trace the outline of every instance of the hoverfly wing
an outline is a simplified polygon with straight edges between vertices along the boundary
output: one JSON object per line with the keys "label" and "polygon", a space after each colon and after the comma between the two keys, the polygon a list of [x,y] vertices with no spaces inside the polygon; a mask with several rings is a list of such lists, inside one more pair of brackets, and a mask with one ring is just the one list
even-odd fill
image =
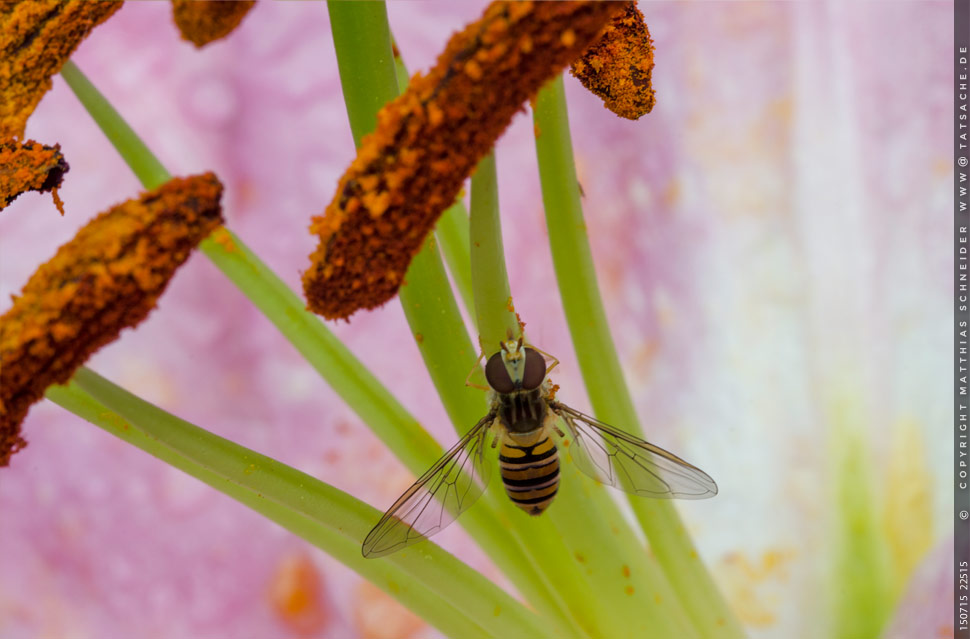
{"label": "hoverfly wing", "polygon": [[573,440],[567,447],[571,457],[581,471],[597,481],[636,495],[657,498],[702,499],[717,495],[717,484],[703,471],[665,450],[617,429],[560,403],[554,401],[549,405],[566,424]]}
{"label": "hoverfly wing", "polygon": [[493,464],[486,463],[485,456],[491,425],[495,418],[494,414],[489,414],[477,423],[453,448],[448,451],[393,504],[366,537],[362,546],[362,556],[370,558],[387,555],[430,537],[446,527],[477,500],[487,485]]}

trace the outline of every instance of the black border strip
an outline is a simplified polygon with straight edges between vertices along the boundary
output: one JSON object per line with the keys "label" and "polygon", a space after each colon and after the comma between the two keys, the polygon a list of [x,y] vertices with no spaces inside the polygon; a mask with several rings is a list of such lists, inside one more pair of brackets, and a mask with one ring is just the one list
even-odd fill
{"label": "black border strip", "polygon": [[968,464],[970,449],[968,430],[970,426],[970,397],[967,380],[970,373],[970,262],[970,169],[970,56],[970,0],[954,0],[954,276],[954,553],[954,638],[959,639],[970,639],[970,489],[968,485]]}

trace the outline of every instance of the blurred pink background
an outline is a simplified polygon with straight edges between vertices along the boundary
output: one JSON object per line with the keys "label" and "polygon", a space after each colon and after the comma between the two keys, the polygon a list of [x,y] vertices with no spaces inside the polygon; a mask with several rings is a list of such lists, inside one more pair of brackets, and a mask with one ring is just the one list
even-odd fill
{"label": "blurred pink background", "polygon": [[[830,598],[839,596],[830,543],[833,452],[845,430],[863,436],[871,468],[865,471],[901,604],[884,637],[937,637],[951,620],[948,594],[950,373],[952,4],[947,2],[830,2],[641,2],[655,44],[657,108],[638,122],[619,120],[569,77],[567,94],[588,224],[602,292],[624,368],[648,437],[708,471],[720,484],[718,498],[681,507],[703,555],[752,637],[828,637]],[[0,471],[0,637],[38,637],[431,638],[438,633],[332,559],[223,495],[44,401],[33,407],[23,429],[29,446]],[[322,212],[353,152],[324,3],[258,3],[236,32],[200,51],[178,39],[167,2],[130,3],[84,42],[73,59],[175,175],[215,170],[227,187],[224,203],[228,225],[294,288],[316,240],[307,233],[310,216]],[[407,472],[276,331],[202,255],[195,255],[177,275],[150,319],[90,360],[90,368],[183,418],[298,468],[384,509],[412,481]],[[61,145],[71,168],[61,193],[68,214],[60,218],[47,195],[26,194],[0,214],[0,313],[34,270],[94,214],[141,191],[137,181],[59,77],[28,124],[27,137]],[[530,115],[520,114],[497,147],[506,252],[515,304],[536,343],[560,358],[560,398],[588,409],[555,285],[546,243]],[[454,439],[397,302],[330,327],[443,444]],[[390,24],[411,72],[429,67],[451,33],[480,14],[484,2],[389,2]],[[457,527],[440,536],[441,543],[491,576],[495,572]],[[278,604],[280,593],[304,593],[313,603],[307,615],[293,615]]]}

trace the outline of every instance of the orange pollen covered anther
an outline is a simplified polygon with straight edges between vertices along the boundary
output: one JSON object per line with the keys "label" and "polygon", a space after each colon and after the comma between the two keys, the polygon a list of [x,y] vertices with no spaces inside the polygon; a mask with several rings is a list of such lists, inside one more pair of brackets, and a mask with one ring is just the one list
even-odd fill
{"label": "orange pollen covered anther", "polygon": [[89,32],[123,6],[121,2],[94,2],[86,0],[33,0],[22,2],[0,2],[0,139],[21,138],[28,118],[44,95],[52,86],[52,76],[57,73]]}
{"label": "orange pollen covered anther", "polygon": [[634,120],[651,111],[655,103],[655,96],[651,82],[651,76],[654,65],[653,44],[642,14],[634,2],[628,2],[623,12],[617,14],[603,32],[603,36],[591,45],[581,57],[573,63],[571,71],[587,89],[601,98],[607,108],[622,117]]}
{"label": "orange pollen covered anther", "polygon": [[178,267],[182,265],[199,242],[222,224],[221,205],[222,185],[212,173],[186,178],[175,178],[156,189],[118,205],[94,218],[32,275],[11,308],[0,319],[0,463],[5,467],[11,454],[26,445],[20,434],[20,425],[31,404],[39,400],[49,385],[66,382],[91,354],[117,338],[123,328],[135,326],[147,317]]}
{"label": "orange pollen covered anther", "polygon": [[[612,17],[624,8],[622,2],[492,2],[481,18],[454,35],[430,72],[415,75],[404,93],[380,109],[377,130],[363,139],[357,157],[340,180],[335,196],[322,216],[314,217],[309,230],[321,240],[302,279],[309,309],[328,318],[346,318],[358,310],[377,307],[396,295],[404,273],[442,212],[456,199],[463,182],[521,108],[551,78],[578,56],[599,34]],[[375,225],[374,210],[380,210],[380,223]],[[378,187],[383,190],[381,200],[376,200]],[[379,176],[377,183],[363,176]]]}
{"label": "orange pollen covered anther", "polygon": [[231,33],[242,21],[255,4],[254,0],[211,1],[189,0],[173,0],[173,19],[180,32],[182,38],[200,48]]}
{"label": "orange pollen covered anther", "polygon": [[[56,144],[52,147],[32,141],[28,141],[22,144],[12,141],[0,142],[0,209],[4,208],[25,191],[50,192],[59,187],[65,173],[69,170],[69,166],[60,151],[60,146]],[[63,208],[59,206],[59,209],[63,215]],[[59,201],[55,194],[55,202]]]}

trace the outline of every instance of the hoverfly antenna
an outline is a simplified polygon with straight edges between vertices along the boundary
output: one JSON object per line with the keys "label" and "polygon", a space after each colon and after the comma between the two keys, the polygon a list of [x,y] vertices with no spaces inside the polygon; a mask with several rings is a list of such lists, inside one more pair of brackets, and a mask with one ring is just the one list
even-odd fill
{"label": "hoverfly antenna", "polygon": [[518,340],[510,340],[501,342],[503,360],[511,363],[513,362],[517,362],[523,359],[526,350],[523,346],[523,342],[521,338]]}

